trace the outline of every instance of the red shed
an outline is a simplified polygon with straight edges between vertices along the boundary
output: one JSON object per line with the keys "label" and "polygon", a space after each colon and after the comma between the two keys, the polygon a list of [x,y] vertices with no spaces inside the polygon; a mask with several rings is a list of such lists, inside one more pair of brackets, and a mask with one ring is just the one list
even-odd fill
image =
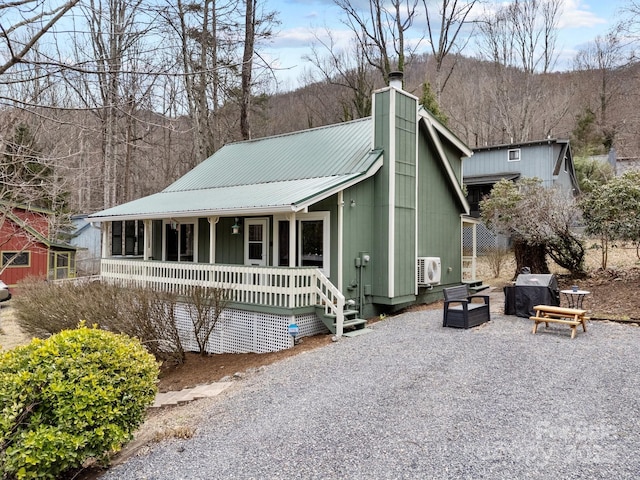
{"label": "red shed", "polygon": [[50,216],[54,213],[49,211],[35,207],[19,205],[14,205],[4,202],[0,202],[0,277],[7,285],[14,286],[20,281],[28,277],[45,278],[49,280],[75,277],[75,247],[67,244],[55,242],[50,239]]}

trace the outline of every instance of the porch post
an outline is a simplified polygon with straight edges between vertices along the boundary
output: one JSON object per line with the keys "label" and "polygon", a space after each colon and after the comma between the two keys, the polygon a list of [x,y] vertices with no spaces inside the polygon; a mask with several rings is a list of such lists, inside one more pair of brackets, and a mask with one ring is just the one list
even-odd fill
{"label": "porch post", "polygon": [[146,262],[152,255],[152,225],[151,220],[143,220],[144,230],[144,236],[143,240],[144,244],[143,258]]}
{"label": "porch post", "polygon": [[472,280],[476,282],[476,272],[477,250],[477,224],[478,223],[474,222],[472,228],[472,265]]}
{"label": "porch post", "polygon": [[219,220],[219,216],[213,216],[208,218],[210,229],[209,256],[209,260],[211,264],[216,264],[216,226]]}
{"label": "porch post", "polygon": [[[344,191],[340,190],[338,193],[338,216],[337,220],[338,236],[338,242],[337,251],[338,259],[337,264],[338,264],[337,287],[340,292],[343,292],[343,238],[344,234],[343,229],[344,207]],[[325,246],[327,249],[329,246]]]}
{"label": "porch post", "polygon": [[101,230],[102,232],[102,258],[108,258],[110,255],[110,242],[111,222],[103,222]]}
{"label": "porch post", "polygon": [[289,224],[290,229],[289,236],[289,267],[291,268],[296,267],[296,247],[297,243],[296,234],[296,214],[297,213],[293,212],[288,214]]}

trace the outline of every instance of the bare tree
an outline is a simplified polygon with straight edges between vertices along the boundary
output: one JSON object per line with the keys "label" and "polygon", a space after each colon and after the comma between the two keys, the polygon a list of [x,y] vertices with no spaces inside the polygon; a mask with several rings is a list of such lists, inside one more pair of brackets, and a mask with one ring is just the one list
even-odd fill
{"label": "bare tree", "polygon": [[417,46],[409,47],[405,40],[405,34],[411,27],[415,18],[418,0],[392,0],[388,3],[378,0],[370,0],[368,11],[360,10],[355,2],[348,0],[334,0],[336,4],[346,15],[345,23],[354,33],[360,48],[368,63],[379,71],[385,84],[389,81],[389,73],[394,70],[404,71],[406,64],[413,54]]}
{"label": "bare tree", "polygon": [[258,65],[255,59],[258,55],[256,51],[256,46],[260,41],[271,37],[272,33],[271,27],[277,23],[275,12],[257,12],[260,4],[257,0],[245,0],[244,45],[242,58],[241,77],[240,114],[240,132],[243,140],[251,139],[251,132],[249,115],[253,93],[253,85],[252,81],[254,68]]}
{"label": "bare tree", "polygon": [[231,297],[229,290],[219,287],[210,288],[202,287],[192,287],[187,294],[188,301],[186,304],[187,311],[190,319],[193,333],[201,355],[207,354],[207,345],[214,330],[223,312],[227,306]]}
{"label": "bare tree", "polygon": [[609,121],[608,114],[609,107],[616,98],[623,93],[623,82],[617,81],[619,70],[626,62],[623,45],[620,38],[619,31],[613,30],[604,36],[598,36],[589,44],[578,52],[575,59],[575,68],[580,71],[588,73],[591,78],[595,77],[598,82],[597,92],[598,100],[598,108],[594,109],[597,113],[599,127],[604,137],[604,145],[607,151],[612,147],[615,139],[616,126]]}
{"label": "bare tree", "polygon": [[27,61],[27,55],[44,35],[51,30],[57,22],[81,0],[52,1],[40,0],[16,0],[0,4],[0,43],[6,52],[6,60],[0,64],[0,76],[16,64]]}
{"label": "bare tree", "polygon": [[457,62],[453,62],[446,72],[443,70],[445,59],[452,53],[460,53],[473,33],[473,24],[467,20],[478,0],[465,1],[451,0],[443,0],[436,16],[427,0],[423,0],[430,46],[436,65],[435,95],[438,102],[440,102],[441,94],[450,79]]}
{"label": "bare tree", "polygon": [[484,55],[494,63],[493,85],[491,91],[497,119],[498,137],[500,142],[523,141],[549,135],[556,122],[566,114],[567,104],[561,105],[553,116],[546,114],[552,119],[538,131],[534,131],[535,121],[542,106],[546,92],[545,80],[549,76],[556,57],[555,47],[561,0],[516,0],[491,15],[487,15],[479,25]]}
{"label": "bare tree", "polygon": [[[320,76],[320,80],[328,84],[337,86],[347,93],[340,100],[341,113],[340,117],[342,121],[365,117],[371,114],[371,100],[374,87],[374,81],[371,68],[367,62],[363,51],[357,42],[353,41],[349,50],[342,50],[338,49],[331,31],[327,29],[326,34],[326,40],[316,35],[316,43],[311,46],[311,53],[303,57],[312,63],[316,71]],[[317,81],[318,77],[312,76],[311,81]]]}
{"label": "bare tree", "polygon": [[251,138],[251,133],[249,121],[249,110],[251,95],[251,84],[253,64],[256,29],[256,12],[257,0],[245,0],[245,34],[244,49],[242,58],[241,79],[240,121],[240,129],[242,138],[246,140]]}

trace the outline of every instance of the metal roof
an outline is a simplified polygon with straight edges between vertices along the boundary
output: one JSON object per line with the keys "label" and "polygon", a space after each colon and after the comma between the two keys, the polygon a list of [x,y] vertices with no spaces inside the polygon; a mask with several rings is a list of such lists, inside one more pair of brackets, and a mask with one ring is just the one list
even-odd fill
{"label": "metal roof", "polygon": [[298,132],[242,142],[227,145],[164,190],[174,191],[243,185],[347,174],[361,172],[367,168],[368,154],[371,149],[373,132],[371,118],[306,130]]}
{"label": "metal roof", "polygon": [[293,133],[227,145],[161,192],[90,215],[92,221],[116,220],[130,218],[155,218],[285,212],[298,211],[346,187],[374,174],[381,166],[381,150],[371,150],[372,124],[371,117],[350,122]]}
{"label": "metal roof", "polygon": [[517,180],[520,176],[520,172],[506,172],[504,173],[488,174],[484,175],[468,176],[464,176],[464,185],[492,185],[498,182],[503,179],[510,180]]}
{"label": "metal roof", "polygon": [[569,140],[566,139],[548,138],[545,139],[515,143],[510,143],[490,145],[482,146],[472,148],[473,152],[476,152],[488,150],[493,150],[514,149],[529,146],[541,145],[546,144],[568,144]]}

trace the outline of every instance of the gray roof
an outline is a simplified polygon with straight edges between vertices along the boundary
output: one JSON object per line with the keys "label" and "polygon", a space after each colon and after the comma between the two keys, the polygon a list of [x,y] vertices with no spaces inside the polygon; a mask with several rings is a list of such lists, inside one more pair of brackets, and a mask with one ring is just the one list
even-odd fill
{"label": "gray roof", "polygon": [[520,172],[504,172],[506,173],[486,174],[487,175],[466,176],[464,178],[464,184],[468,186],[471,185],[492,185],[498,182],[503,179],[510,180],[517,180],[520,176]]}
{"label": "gray roof", "polygon": [[381,165],[381,150],[372,150],[372,118],[359,120],[282,135],[227,145],[161,192],[90,215],[93,221],[113,220],[129,218],[155,218],[285,212],[298,211],[375,173]]}

